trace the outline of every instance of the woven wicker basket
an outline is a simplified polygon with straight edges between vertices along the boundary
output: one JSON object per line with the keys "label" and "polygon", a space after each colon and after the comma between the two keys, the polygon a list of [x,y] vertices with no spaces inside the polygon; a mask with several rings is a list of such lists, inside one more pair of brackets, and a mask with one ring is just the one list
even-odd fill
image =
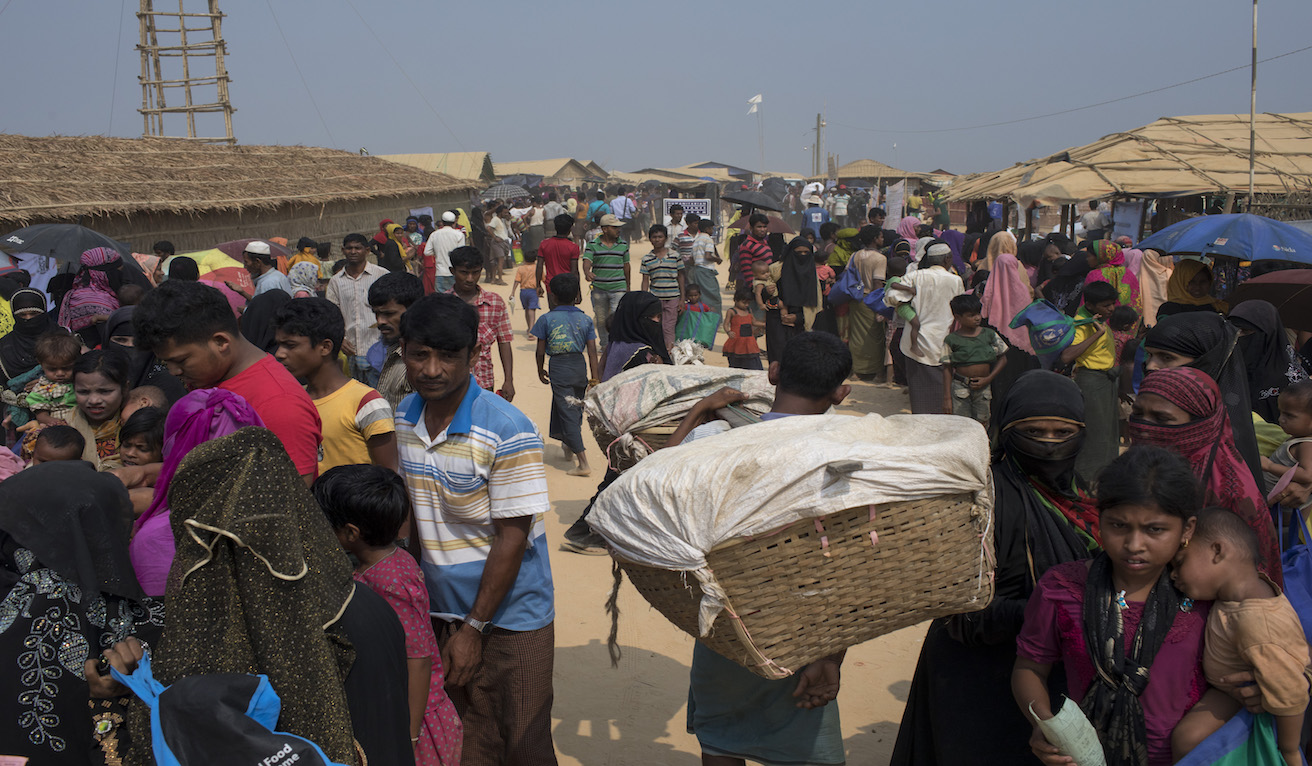
{"label": "woven wicker basket", "polygon": [[644,598],[674,624],[720,654],[767,678],[784,678],[817,659],[884,634],[937,617],[983,609],[992,598],[992,544],[988,513],[974,504],[970,493],[876,506],[845,510],[821,518],[798,521],[771,535],[728,543],[707,554],[708,567],[728,598],[728,607],[717,617],[708,636],[699,637],[698,618],[702,590],[695,574],[648,567],[617,560]]}
{"label": "woven wicker basket", "polygon": [[[601,450],[608,460],[608,464],[618,472],[622,472],[636,465],[640,458],[635,458],[611,448],[618,437],[589,416],[589,425]],[[642,441],[653,451],[664,448],[668,443],[669,438],[678,427],[678,423],[667,423],[632,432],[633,437]]]}

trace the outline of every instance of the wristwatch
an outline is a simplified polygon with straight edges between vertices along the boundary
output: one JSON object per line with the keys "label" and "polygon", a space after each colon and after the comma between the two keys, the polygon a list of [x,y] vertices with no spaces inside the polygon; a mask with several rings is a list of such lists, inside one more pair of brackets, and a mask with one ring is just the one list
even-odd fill
{"label": "wristwatch", "polygon": [[472,627],[482,635],[486,635],[490,634],[494,626],[490,621],[483,621],[467,616],[461,622]]}

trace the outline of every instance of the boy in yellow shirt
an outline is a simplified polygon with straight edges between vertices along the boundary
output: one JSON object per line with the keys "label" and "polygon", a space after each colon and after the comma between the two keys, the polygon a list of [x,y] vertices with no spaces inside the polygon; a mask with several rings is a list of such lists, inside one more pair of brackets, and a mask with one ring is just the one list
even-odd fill
{"label": "boy in yellow shirt", "polygon": [[320,475],[336,466],[369,463],[397,470],[398,458],[392,407],[377,391],[347,376],[342,369],[339,356],[345,332],[344,319],[339,309],[325,298],[298,298],[285,304],[275,315],[276,343],[275,357],[298,381],[303,383],[319,414],[323,431],[318,467]]}

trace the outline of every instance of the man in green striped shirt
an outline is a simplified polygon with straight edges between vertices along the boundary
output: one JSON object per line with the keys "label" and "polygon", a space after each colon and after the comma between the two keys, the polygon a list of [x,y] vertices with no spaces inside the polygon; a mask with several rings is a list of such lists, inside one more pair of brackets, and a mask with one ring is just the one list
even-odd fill
{"label": "man in green striped shirt", "polygon": [[620,222],[615,215],[603,215],[600,222],[602,234],[587,244],[581,259],[584,278],[592,283],[591,298],[600,345],[604,347],[608,341],[608,322],[623,295],[629,290],[630,278],[629,244],[620,238]]}

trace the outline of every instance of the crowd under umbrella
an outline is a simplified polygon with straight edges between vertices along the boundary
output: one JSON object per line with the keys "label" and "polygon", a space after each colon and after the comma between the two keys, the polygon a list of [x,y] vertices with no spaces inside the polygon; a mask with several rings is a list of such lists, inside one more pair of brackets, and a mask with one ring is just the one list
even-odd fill
{"label": "crowd under umbrella", "polygon": [[507,201],[519,198],[525,198],[529,196],[528,190],[521,186],[510,184],[501,184],[491,187],[481,193],[480,198],[486,200],[492,200]]}
{"label": "crowd under umbrella", "polygon": [[1206,215],[1188,219],[1165,228],[1147,237],[1136,246],[1141,250],[1151,249],[1170,255],[1224,256],[1244,260],[1280,260],[1312,265],[1312,234],[1284,222],[1257,215],[1245,214]]}
{"label": "crowd under umbrella", "polygon": [[[783,218],[775,216],[767,216],[769,222],[767,234],[775,234],[792,235],[796,233]],[[744,215],[727,226],[731,229],[743,229],[749,226],[750,215]]]}
{"label": "crowd under umbrella", "polygon": [[767,194],[752,190],[736,190],[721,194],[719,199],[754,208],[779,212],[783,212],[783,203]]}
{"label": "crowd under umbrella", "polygon": [[47,223],[28,226],[12,231],[0,238],[0,249],[15,255],[28,254],[52,259],[60,264],[60,271],[75,272],[79,267],[82,253],[93,248],[104,247],[114,250],[120,254],[125,282],[149,286],[150,282],[135,259],[130,246],[87,227],[76,224],[53,224]]}

